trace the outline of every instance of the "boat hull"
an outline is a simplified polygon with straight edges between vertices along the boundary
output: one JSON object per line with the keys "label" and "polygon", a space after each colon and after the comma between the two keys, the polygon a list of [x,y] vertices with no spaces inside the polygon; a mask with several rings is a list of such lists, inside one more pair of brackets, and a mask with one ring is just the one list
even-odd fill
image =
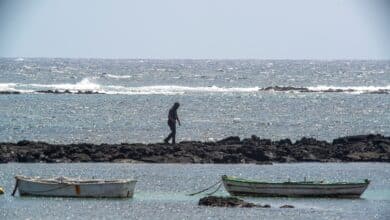
{"label": "boat hull", "polygon": [[91,181],[89,182],[85,181],[75,182],[77,181],[69,182],[49,182],[29,180],[30,179],[17,178],[17,186],[20,196],[45,196],[64,197],[107,198],[130,198],[133,196],[136,182],[135,180],[122,181],[118,182],[112,181]]}
{"label": "boat hull", "polygon": [[325,184],[317,183],[319,184],[297,183],[269,183],[257,182],[251,181],[245,182],[241,180],[237,181],[233,179],[223,178],[223,183],[225,188],[231,195],[236,196],[245,196],[268,197],[327,197],[350,198],[359,198],[368,186],[369,182],[363,183],[351,183],[329,184]]}

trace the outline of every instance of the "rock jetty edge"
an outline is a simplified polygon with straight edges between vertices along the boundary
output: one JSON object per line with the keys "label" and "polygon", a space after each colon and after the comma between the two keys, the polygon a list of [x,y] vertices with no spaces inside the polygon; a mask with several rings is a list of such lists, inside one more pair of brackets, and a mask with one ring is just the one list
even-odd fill
{"label": "rock jetty edge", "polygon": [[304,137],[294,142],[289,139],[274,141],[267,139],[261,139],[253,134],[250,138],[241,139],[237,136],[233,136],[214,142],[184,141],[174,145],[170,145],[162,143],[148,144],[135,143],[109,144],[91,144],[87,143],[69,144],[53,144],[23,140],[16,143],[0,143],[0,163],[17,162],[33,162],[56,163],[79,162],[101,162],[168,163],[248,163],[269,164],[276,162],[390,162],[390,138],[379,134],[369,134],[343,137],[335,139],[331,142],[323,141]]}

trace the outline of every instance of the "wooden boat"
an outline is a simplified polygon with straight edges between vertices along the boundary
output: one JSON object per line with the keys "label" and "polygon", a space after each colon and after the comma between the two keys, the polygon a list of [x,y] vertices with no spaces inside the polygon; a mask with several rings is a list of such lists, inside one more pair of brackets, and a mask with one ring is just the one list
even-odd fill
{"label": "wooden boat", "polygon": [[123,179],[113,180],[105,180],[93,179],[83,180],[60,177],[52,179],[47,179],[36,177],[15,176],[16,182],[14,191],[12,194],[13,196],[18,188],[20,196],[47,196],[70,197],[85,197],[108,198],[129,198],[133,196],[136,182],[136,180]]}
{"label": "wooden boat", "polygon": [[271,197],[275,196],[284,197],[331,197],[354,198],[359,198],[368,186],[370,182],[367,178],[364,182],[344,182],[326,183],[322,181],[318,182],[305,181],[301,182],[282,182],[276,183],[264,182],[233,177],[223,175],[222,180],[225,188],[232,196],[248,196]]}

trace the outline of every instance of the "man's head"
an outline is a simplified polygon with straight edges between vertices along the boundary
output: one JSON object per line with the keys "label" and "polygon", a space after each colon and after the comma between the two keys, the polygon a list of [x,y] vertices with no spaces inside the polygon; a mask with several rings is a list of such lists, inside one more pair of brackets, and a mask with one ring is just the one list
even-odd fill
{"label": "man's head", "polygon": [[177,102],[174,103],[174,108],[177,109],[179,108],[180,104]]}

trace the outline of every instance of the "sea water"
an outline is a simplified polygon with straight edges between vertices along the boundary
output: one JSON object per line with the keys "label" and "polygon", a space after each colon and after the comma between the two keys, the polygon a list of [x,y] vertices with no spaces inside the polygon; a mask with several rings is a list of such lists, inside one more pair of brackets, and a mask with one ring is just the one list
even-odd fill
{"label": "sea water", "polygon": [[[52,164],[23,164],[11,163],[0,165],[0,184],[6,189],[6,194],[0,197],[0,219],[276,219],[384,219],[390,219],[390,164],[386,163],[307,163],[289,164],[255,165],[171,164],[128,164],[94,163]],[[187,196],[187,194],[199,191],[217,182],[223,174],[266,181],[303,181],[304,177],[308,180],[341,181],[361,181],[366,178],[372,181],[360,199],[310,198],[243,198],[244,200],[263,205],[268,203],[272,208],[234,208],[202,207],[197,205],[199,198],[206,195]],[[135,190],[134,199],[89,199],[67,198],[30,197],[10,196],[15,183],[14,174],[45,177],[64,176],[79,178],[134,178],[138,180]],[[280,209],[279,207],[286,204],[293,205],[294,209]],[[228,196],[223,187],[215,195]]]}
{"label": "sea water", "polygon": [[[332,61],[300,60],[179,60],[103,59],[0,58],[0,92],[20,92],[21,94],[0,95],[0,141],[16,142],[23,139],[43,141],[54,143],[86,142],[99,143],[144,142],[161,142],[168,132],[167,115],[169,108],[177,101],[181,103],[178,113],[183,125],[178,129],[178,140],[215,140],[233,135],[248,137],[253,134],[265,138],[277,139],[284,138],[299,139],[304,136],[327,140],[331,140],[340,136],[373,133],[390,134],[390,61],[364,61],[336,60]],[[285,91],[263,90],[265,87],[283,87]],[[69,93],[63,94],[48,94],[39,92],[49,90]],[[72,94],[87,91],[99,94]],[[304,88],[308,92],[299,92],[293,88]]]}
{"label": "sea water", "polygon": [[[265,138],[277,139],[284,138],[299,139],[304,136],[317,138],[329,141],[340,136],[373,133],[390,134],[390,61],[340,60],[319,61],[313,60],[218,60],[66,59],[26,58],[0,58],[0,93],[17,92],[21,94],[0,94],[0,142],[14,142],[24,139],[60,143],[89,142],[93,143],[152,142],[161,142],[168,132],[167,119],[168,109],[177,101],[181,103],[178,113],[183,125],[178,128],[178,141],[189,140],[215,140],[233,135],[248,137],[253,134]],[[60,164],[10,164],[0,164],[0,186],[5,188],[6,194],[0,196],[0,219],[214,219],[390,219],[390,168],[388,163],[311,163],[259,165],[123,164],[92,163]],[[223,174],[269,181],[301,180],[358,181],[368,178],[372,182],[361,199],[271,198],[246,198],[252,202],[272,205],[271,209],[221,208],[199,207],[197,203],[201,195],[191,197],[185,194],[203,189],[219,180]],[[26,197],[10,197],[16,174],[47,177],[60,176],[88,178],[136,178],[137,182],[134,199],[83,199]],[[264,90],[265,87],[283,87],[285,91]],[[283,204],[294,205],[295,209],[278,209]],[[49,94],[41,92],[49,90],[68,93],[65,94]],[[224,190],[220,189],[216,195],[228,195]],[[307,92],[299,92],[296,88],[304,88]],[[97,94],[76,94],[81,92],[92,92]]]}

